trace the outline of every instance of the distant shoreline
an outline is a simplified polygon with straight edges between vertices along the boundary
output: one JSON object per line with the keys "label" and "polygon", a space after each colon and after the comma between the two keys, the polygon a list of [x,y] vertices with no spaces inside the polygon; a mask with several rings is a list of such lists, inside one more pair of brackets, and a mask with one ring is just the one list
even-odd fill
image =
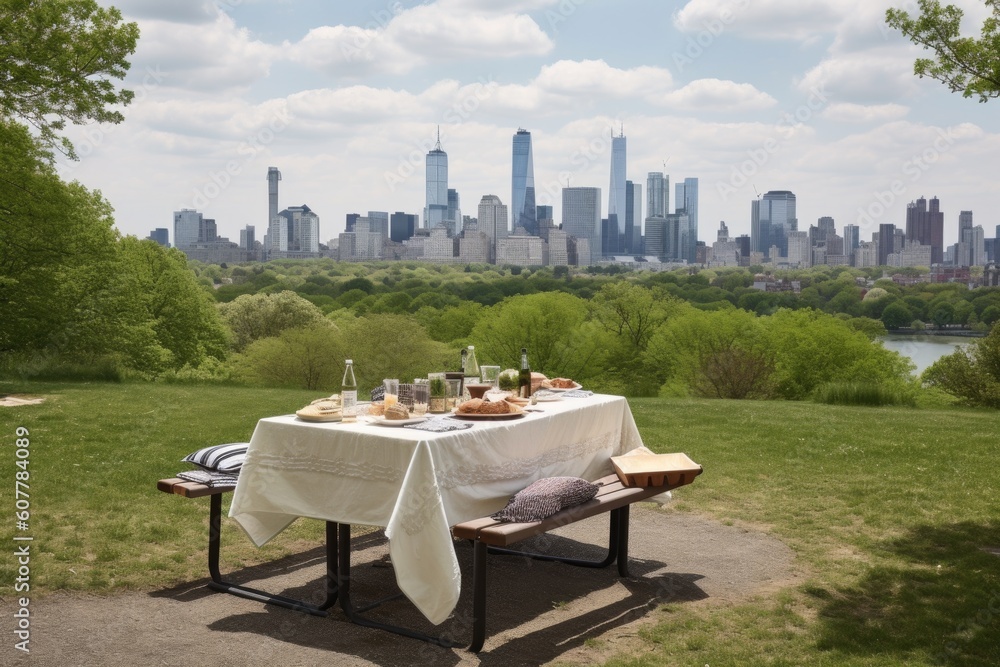
{"label": "distant shoreline", "polygon": [[905,328],[888,331],[887,335],[914,336],[949,336],[973,338],[979,338],[987,336],[987,332],[974,331],[966,329],[958,330],[939,330],[937,329],[919,330]]}

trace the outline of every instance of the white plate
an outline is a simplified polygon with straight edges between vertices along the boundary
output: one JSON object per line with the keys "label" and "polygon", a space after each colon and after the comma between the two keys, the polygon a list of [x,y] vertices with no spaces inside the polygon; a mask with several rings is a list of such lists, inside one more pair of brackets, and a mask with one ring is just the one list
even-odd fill
{"label": "white plate", "polygon": [[559,392],[564,392],[576,390],[582,388],[582,385],[574,381],[574,386],[567,388],[553,388],[555,387],[549,388],[543,387],[546,391]]}
{"label": "white plate", "polygon": [[397,420],[388,419],[383,416],[373,417],[373,423],[384,426],[397,427],[406,426],[404,425],[419,423],[426,420],[426,416],[411,417],[407,419]]}
{"label": "white plate", "polygon": [[553,392],[555,391],[546,389],[544,390],[540,390],[532,396],[536,397],[537,402],[547,402],[558,401],[563,400],[563,397],[558,393],[539,394],[543,391],[546,392]]}

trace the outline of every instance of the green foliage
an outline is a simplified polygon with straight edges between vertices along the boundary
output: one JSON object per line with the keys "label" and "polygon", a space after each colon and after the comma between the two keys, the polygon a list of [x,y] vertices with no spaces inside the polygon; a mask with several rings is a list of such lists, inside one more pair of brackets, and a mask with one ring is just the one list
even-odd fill
{"label": "green foliage", "polygon": [[941,6],[939,0],[918,0],[919,13],[912,16],[902,9],[887,9],[885,23],[906,35],[910,40],[934,53],[934,58],[918,58],[914,64],[914,74],[922,78],[926,76],[944,83],[953,92],[962,92],[963,97],[978,97],[981,103],[1000,95],[1000,3],[996,0],[982,0],[991,13],[983,22],[980,39],[961,36],[962,9],[952,5]]}
{"label": "green foliage", "polygon": [[267,386],[322,390],[328,393],[338,391],[342,377],[347,352],[344,337],[339,331],[330,327],[313,324],[305,327],[284,329],[276,336],[258,339],[250,343],[244,354],[234,360],[235,375],[248,382]]}
{"label": "green foliage", "polygon": [[877,384],[861,382],[832,382],[819,386],[814,394],[814,400],[819,403],[834,405],[865,406],[879,406],[898,405],[915,406],[915,399],[912,393],[899,388],[892,388]]}
{"label": "green foliage", "polygon": [[[458,368],[458,355],[447,346],[431,339],[423,327],[410,316],[391,314],[380,314],[359,318],[345,328],[343,335],[343,346],[354,363],[359,390],[367,391],[380,385],[385,378],[398,378],[402,382],[409,382],[418,377],[426,377],[428,373]],[[338,360],[342,372],[344,356]]]}
{"label": "green foliage", "polygon": [[75,158],[72,144],[65,138],[57,139],[57,133],[65,128],[66,123],[83,124],[91,121],[120,124],[124,116],[116,107],[129,104],[133,97],[132,91],[116,88],[113,79],[123,79],[130,66],[127,58],[134,52],[139,34],[137,23],[122,23],[121,13],[115,8],[102,8],[93,0],[1,0],[0,5],[0,121],[19,119],[31,124],[38,132],[38,143],[47,156],[51,157],[50,149],[57,146],[69,156]]}
{"label": "green foliage", "polygon": [[952,354],[941,358],[924,371],[922,379],[931,386],[938,387],[954,396],[967,405],[1000,408],[1000,327],[994,327],[988,336],[971,342],[967,347],[958,349]]}
{"label": "green foliage", "polygon": [[218,305],[219,313],[232,332],[234,349],[241,351],[255,341],[276,336],[286,329],[299,328],[329,324],[321,310],[307,300],[291,291],[286,290],[276,294],[259,294],[238,296],[233,302]]}
{"label": "green foliage", "polygon": [[901,301],[896,301],[887,306],[882,312],[881,320],[885,327],[890,330],[908,327],[913,319],[913,314],[907,306]]}

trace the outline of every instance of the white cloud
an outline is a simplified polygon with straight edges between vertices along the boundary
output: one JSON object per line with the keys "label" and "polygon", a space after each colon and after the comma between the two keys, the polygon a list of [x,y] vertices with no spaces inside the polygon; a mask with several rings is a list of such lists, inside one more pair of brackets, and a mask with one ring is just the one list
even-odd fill
{"label": "white cloud", "polygon": [[799,0],[690,0],[674,17],[674,24],[680,31],[697,33],[707,29],[711,33],[729,32],[762,39],[806,41],[826,33],[858,5],[863,3],[859,0],[828,0],[824,2],[803,2]]}
{"label": "white cloud", "polygon": [[114,6],[121,10],[128,18],[169,21],[177,23],[196,24],[212,22],[219,14],[217,3],[212,0],[171,0],[171,2],[151,2],[147,0],[115,0]]}
{"label": "white cloud", "polygon": [[533,19],[526,15],[510,13],[472,13],[464,6],[476,3],[459,3],[452,7],[446,2],[418,6],[404,10],[394,7],[393,16],[380,25],[362,27],[338,25],[313,28],[301,41],[288,47],[288,55],[291,59],[332,75],[356,77],[375,72],[403,74],[430,62],[445,62],[456,59],[504,58],[543,55],[553,49],[553,43]]}
{"label": "white cloud", "polygon": [[902,50],[891,48],[871,49],[827,58],[806,72],[798,84],[799,89],[805,92],[817,89],[825,91],[837,101],[846,101],[860,103],[889,103],[912,95],[918,91],[918,79],[912,75],[912,62]]}
{"label": "white cloud", "polygon": [[662,105],[685,111],[756,111],[777,106],[777,100],[770,95],[759,90],[750,84],[709,78],[696,80],[679,89],[657,97],[656,102]]}
{"label": "white cloud", "polygon": [[821,112],[821,116],[825,119],[845,123],[881,123],[901,119],[909,113],[909,107],[897,104],[865,105],[850,103],[833,103]]}
{"label": "white cloud", "polygon": [[132,68],[141,72],[150,67],[163,74],[163,86],[218,92],[245,87],[268,75],[272,62],[281,54],[279,49],[253,38],[248,30],[236,27],[232,19],[224,14],[218,14],[213,21],[180,27],[176,24],[160,20],[140,21],[141,34]]}
{"label": "white cloud", "polygon": [[602,60],[587,60],[583,61],[561,60],[553,64],[544,66],[533,82],[534,86],[553,93],[565,95],[606,95],[621,97],[652,94],[669,89],[672,84],[672,77],[669,70],[657,67],[643,66],[625,70],[612,67]]}

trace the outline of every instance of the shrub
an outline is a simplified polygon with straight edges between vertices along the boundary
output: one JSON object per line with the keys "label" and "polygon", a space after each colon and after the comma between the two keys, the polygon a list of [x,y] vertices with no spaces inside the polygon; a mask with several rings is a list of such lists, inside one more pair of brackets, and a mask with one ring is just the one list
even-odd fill
{"label": "shrub", "polygon": [[834,405],[865,406],[875,406],[898,405],[915,406],[915,398],[912,392],[896,387],[890,387],[873,383],[845,382],[831,382],[820,386],[814,394],[814,400],[819,403]]}

